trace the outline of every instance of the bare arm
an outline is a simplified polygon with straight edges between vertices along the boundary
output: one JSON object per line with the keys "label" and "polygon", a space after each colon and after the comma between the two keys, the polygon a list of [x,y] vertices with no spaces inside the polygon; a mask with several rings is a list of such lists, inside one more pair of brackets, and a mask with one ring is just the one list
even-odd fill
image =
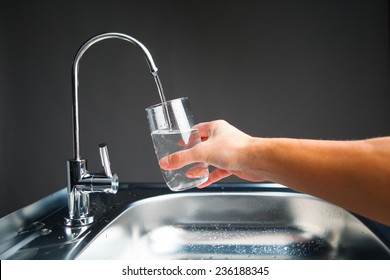
{"label": "bare arm", "polygon": [[257,149],[262,152],[254,153],[258,168],[262,171],[268,180],[286,185],[299,191],[320,197],[355,212],[377,220],[383,223],[390,224],[390,137],[356,141],[334,141],[312,140],[282,139],[254,139],[255,144],[249,150]]}
{"label": "bare arm", "polygon": [[[201,135],[206,141],[189,150],[173,154],[160,161],[161,167],[167,169],[175,169],[192,162],[202,161],[216,167],[209,179],[202,187],[210,184],[232,174],[244,179],[252,181],[270,181],[280,183],[302,192],[322,198],[352,211],[390,225],[390,137],[376,138],[367,140],[351,141],[335,141],[277,138],[258,138],[247,135],[223,121],[216,121],[197,125]],[[197,176],[189,172],[188,176]]]}

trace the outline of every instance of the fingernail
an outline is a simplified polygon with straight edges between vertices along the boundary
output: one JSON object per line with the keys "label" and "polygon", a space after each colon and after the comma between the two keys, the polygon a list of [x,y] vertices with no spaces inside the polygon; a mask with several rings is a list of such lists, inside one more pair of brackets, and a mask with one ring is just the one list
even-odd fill
{"label": "fingernail", "polygon": [[167,157],[162,157],[164,158],[160,159],[159,163],[161,168],[163,168],[163,169],[168,167],[169,165],[169,163]]}
{"label": "fingernail", "polygon": [[208,184],[204,183],[198,186],[196,187],[200,189],[201,189],[206,187],[207,185]]}

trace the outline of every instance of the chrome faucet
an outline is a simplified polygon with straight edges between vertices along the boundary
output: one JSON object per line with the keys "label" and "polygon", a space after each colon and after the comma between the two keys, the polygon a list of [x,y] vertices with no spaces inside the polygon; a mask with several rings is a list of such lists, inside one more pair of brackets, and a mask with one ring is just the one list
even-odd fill
{"label": "chrome faucet", "polygon": [[72,99],[73,133],[73,159],[67,161],[67,179],[68,207],[69,213],[65,220],[65,226],[79,227],[91,224],[94,218],[90,210],[90,201],[89,194],[95,192],[103,192],[112,194],[116,193],[119,187],[119,180],[117,175],[111,173],[110,163],[106,144],[99,144],[100,155],[104,171],[100,173],[89,173],[87,170],[87,160],[80,157],[79,113],[78,98],[78,81],[79,61],[88,48],[100,41],[113,38],[124,40],[131,43],[137,47],[143,52],[151,72],[155,80],[161,97],[162,91],[161,83],[157,74],[158,70],[153,60],[151,55],[145,46],[137,40],[127,35],[119,33],[106,33],[95,36],[84,43],[78,51],[74,59],[72,69]]}

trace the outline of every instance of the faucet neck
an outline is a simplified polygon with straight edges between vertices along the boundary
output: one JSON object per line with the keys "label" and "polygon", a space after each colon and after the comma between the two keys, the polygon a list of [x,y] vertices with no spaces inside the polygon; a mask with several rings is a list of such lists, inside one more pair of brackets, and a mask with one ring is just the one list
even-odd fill
{"label": "faucet neck", "polygon": [[143,53],[149,67],[151,73],[155,79],[158,88],[160,92],[161,85],[159,85],[158,70],[150,53],[146,47],[140,42],[134,38],[125,34],[117,33],[105,33],[96,36],[90,39],[81,46],[76,55],[73,62],[72,73],[72,94],[73,104],[72,108],[73,116],[73,159],[77,160],[81,160],[80,153],[79,112],[79,104],[78,99],[79,95],[78,90],[78,81],[79,63],[82,57],[87,50],[93,45],[103,40],[110,39],[120,39],[129,42],[139,48]]}

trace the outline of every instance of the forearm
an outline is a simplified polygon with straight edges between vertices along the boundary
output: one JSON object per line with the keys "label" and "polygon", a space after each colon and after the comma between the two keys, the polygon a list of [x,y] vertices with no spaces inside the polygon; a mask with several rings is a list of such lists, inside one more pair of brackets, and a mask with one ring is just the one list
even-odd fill
{"label": "forearm", "polygon": [[254,144],[250,148],[249,155],[250,164],[257,164],[256,168],[261,171],[268,180],[286,185],[299,191],[323,198],[350,210],[381,221],[390,225],[390,138],[382,138],[359,141],[332,141],[289,139],[270,139],[254,138]]}

